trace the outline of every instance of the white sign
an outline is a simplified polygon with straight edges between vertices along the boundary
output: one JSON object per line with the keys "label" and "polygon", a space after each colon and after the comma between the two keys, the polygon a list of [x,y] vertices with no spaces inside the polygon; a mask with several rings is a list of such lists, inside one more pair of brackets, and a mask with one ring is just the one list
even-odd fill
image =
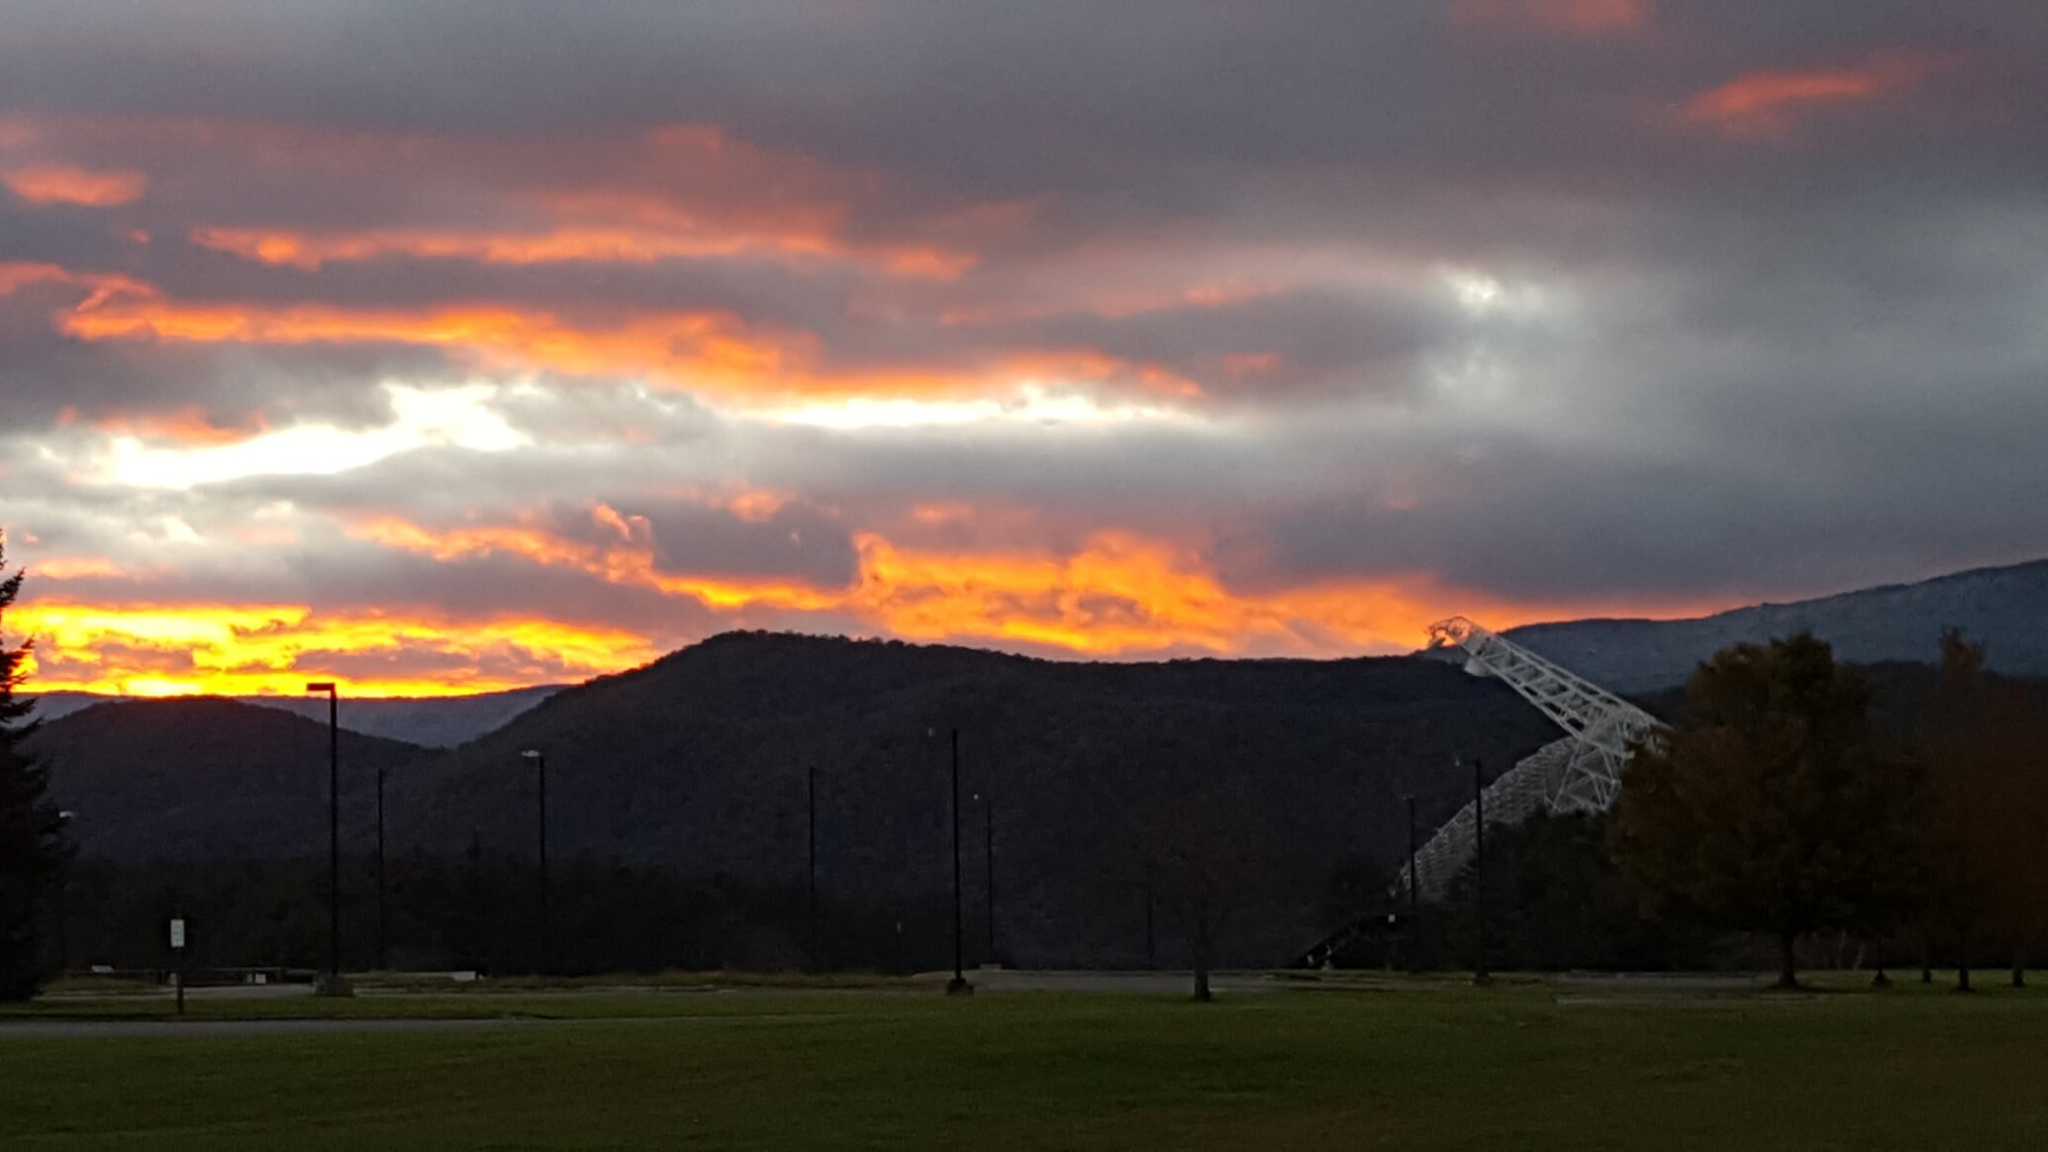
{"label": "white sign", "polygon": [[175,918],[170,921],[169,933],[170,947],[174,950],[183,950],[186,946],[186,921],[182,918]]}

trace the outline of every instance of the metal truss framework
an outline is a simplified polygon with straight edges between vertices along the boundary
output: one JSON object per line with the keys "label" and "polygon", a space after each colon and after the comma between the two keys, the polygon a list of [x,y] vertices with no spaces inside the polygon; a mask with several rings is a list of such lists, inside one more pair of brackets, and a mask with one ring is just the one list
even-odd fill
{"label": "metal truss framework", "polygon": [[[1633,743],[1663,727],[1659,722],[1632,704],[1463,617],[1453,617],[1430,626],[1430,649],[1461,649],[1466,673],[1500,679],[1565,731],[1568,735],[1531,753],[1483,790],[1484,813],[1488,824],[1517,822],[1540,810],[1562,812],[1606,810],[1614,803]],[[1473,854],[1476,838],[1474,805],[1469,801],[1419,849],[1414,866],[1421,895],[1438,897]],[[1405,893],[1410,879],[1405,865],[1396,884]]]}

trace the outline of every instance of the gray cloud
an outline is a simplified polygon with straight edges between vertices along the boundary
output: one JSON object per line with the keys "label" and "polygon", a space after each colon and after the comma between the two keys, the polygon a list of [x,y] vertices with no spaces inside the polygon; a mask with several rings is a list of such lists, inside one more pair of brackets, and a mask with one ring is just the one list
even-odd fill
{"label": "gray cloud", "polygon": [[[585,374],[394,343],[215,344],[66,338],[51,326],[92,287],[41,282],[0,295],[0,514],[56,549],[164,564],[151,595],[433,605],[485,617],[531,609],[683,639],[734,621],[837,621],[758,608],[741,617],[500,554],[440,562],[352,537],[342,527],[385,512],[437,529],[530,521],[595,546],[594,503],[648,519],[661,572],[843,587],[858,576],[854,534],[875,530],[906,546],[1067,550],[1106,527],[1192,542],[1241,591],[1419,571],[1500,598],[1706,600],[1802,594],[2037,554],[2048,537],[2034,448],[2048,428],[2046,137],[2048,12],[2028,0],[1924,2],[1662,0],[1645,27],[1575,35],[1520,21],[1462,24],[1443,3],[1143,3],[953,4],[919,14],[861,3],[662,5],[199,3],[51,8],[13,15],[0,42],[0,114],[33,125],[33,140],[0,144],[0,164],[54,160],[147,172],[149,193],[117,207],[39,206],[0,192],[0,261],[130,276],[182,305],[386,311],[499,307],[602,335],[632,316],[713,312],[784,355],[761,389],[808,377],[968,381],[988,365],[1075,352],[1121,363],[1106,378],[1059,382],[1068,394],[1168,411],[1162,419],[829,430],[747,416],[725,394],[603,362]],[[335,476],[253,476],[178,494],[92,486],[39,453],[89,449],[93,423],[194,411],[221,427],[380,426],[392,418],[382,382],[530,381],[490,402],[531,445],[499,454],[426,446]],[[307,269],[261,264],[195,245],[193,229],[536,231],[569,221],[562,198],[604,193],[727,228],[814,227],[841,250],[516,266],[391,253]],[[1865,96],[1785,101],[1766,119],[1722,124],[1687,115],[1688,102],[1748,75],[1878,74]],[[888,254],[907,245],[975,253],[952,278],[903,276]],[[671,124],[718,125],[727,150],[656,154],[646,131]],[[234,531],[281,501],[296,545],[252,544]],[[790,502],[752,521],[711,499],[742,487],[775,491]],[[1198,382],[1202,396],[1164,395],[1146,366]],[[70,581],[79,595],[138,596],[135,585]],[[949,501],[973,516],[919,515]]]}

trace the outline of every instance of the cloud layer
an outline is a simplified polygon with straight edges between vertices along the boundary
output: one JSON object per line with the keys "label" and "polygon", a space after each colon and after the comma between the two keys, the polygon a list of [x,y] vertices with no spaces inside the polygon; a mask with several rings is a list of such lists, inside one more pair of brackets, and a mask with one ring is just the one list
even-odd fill
{"label": "cloud layer", "polygon": [[578,678],[627,666],[726,627],[769,627],[961,641],[1052,655],[1340,654],[1410,648],[1429,619],[1459,611],[1503,625],[1585,613],[1686,613],[2040,555],[2048,527],[2035,448],[2048,428],[2048,143],[2048,18],[2038,4],[1591,0],[946,5],[910,20],[889,4],[253,4],[186,0],[156,5],[73,4],[12,15],[0,31],[0,524],[33,580],[7,631],[37,638],[42,687],[293,692],[314,672],[371,693],[464,691]]}

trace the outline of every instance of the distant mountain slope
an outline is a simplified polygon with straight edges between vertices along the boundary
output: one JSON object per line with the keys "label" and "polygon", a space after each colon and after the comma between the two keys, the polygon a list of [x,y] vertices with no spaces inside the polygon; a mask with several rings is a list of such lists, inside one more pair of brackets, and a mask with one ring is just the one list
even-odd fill
{"label": "distant mountain slope", "polygon": [[1148,818],[1189,806],[1216,805],[1263,850],[1290,855],[1305,869],[1284,905],[1246,913],[1239,962],[1271,962],[1324,929],[1313,906],[1333,864],[1346,855],[1373,853],[1388,861],[1406,838],[1402,794],[1413,792],[1427,828],[1460,804],[1471,785],[1452,758],[1484,756],[1495,771],[1554,736],[1547,723],[1503,686],[1428,659],[1188,661],[1148,664],[1049,662],[968,649],[759,634],[724,634],[641,669],[560,693],[506,727],[410,776],[392,808],[398,842],[444,852],[460,850],[477,828],[488,851],[530,852],[537,790],[526,748],[547,753],[550,832],[554,851],[643,861],[753,881],[800,882],[805,868],[807,768],[818,771],[821,876],[829,894],[872,901],[913,900],[944,892],[950,881],[947,729],[961,728],[966,854],[978,878],[984,845],[978,795],[992,795],[1000,934],[1013,958],[1025,962],[1134,963],[1142,960],[1142,901],[1133,872]]}
{"label": "distant mountain slope", "polygon": [[[640,669],[563,692],[479,741],[444,754],[355,734],[343,736],[344,851],[368,852],[376,767],[388,770],[387,813],[393,851],[463,852],[475,833],[491,855],[530,856],[536,834],[535,766],[523,749],[548,753],[550,850],[769,884],[800,884],[805,869],[806,769],[818,771],[820,878],[828,897],[908,910],[941,901],[951,882],[947,730],[961,729],[963,828],[973,909],[981,909],[984,811],[977,796],[992,797],[1000,937],[1011,960],[1135,964],[1144,959],[1138,853],[1155,850],[1144,825],[1158,815],[1193,808],[1221,818],[1266,856],[1287,858],[1293,881],[1242,915],[1232,960],[1269,964],[1321,933],[1321,888],[1340,858],[1369,852],[1388,862],[1405,839],[1403,794],[1414,792],[1425,828],[1454,811],[1471,785],[1452,757],[1484,757],[1494,772],[1554,736],[1546,722],[1504,687],[1431,659],[1192,661],[1151,664],[1055,663],[976,650],[777,635],[727,634]],[[45,725],[32,747],[52,765],[55,802],[74,811],[85,853],[122,859],[319,856],[325,852],[326,727],[267,707],[199,699],[103,704]],[[1171,924],[1160,924],[1162,957],[1178,955]]]}
{"label": "distant mountain slope", "polygon": [[[51,800],[75,814],[71,831],[84,854],[125,860],[293,857],[325,855],[328,829],[329,737],[327,726],[274,710],[215,697],[99,704],[44,725],[27,747],[51,769]],[[344,732],[340,742],[345,836],[358,851],[372,822],[374,782],[380,766],[393,776],[405,776],[431,754],[408,744]]]}
{"label": "distant mountain slope", "polygon": [[[459,697],[343,699],[339,719],[345,730],[431,748],[452,748],[500,727],[560,690],[560,686],[545,686],[502,692]],[[120,702],[132,699],[70,692],[58,692],[39,695],[38,717],[51,722],[102,703]],[[239,703],[281,710],[325,723],[328,704],[324,698],[262,697],[239,697]]]}
{"label": "distant mountain slope", "polygon": [[2011,675],[2048,676],[2048,559],[2014,566],[1969,571],[1912,584],[1886,586],[1789,604],[1768,604],[1686,621],[1588,620],[1527,626],[1505,632],[1508,637],[1614,691],[1646,692],[1682,683],[1698,662],[1731,643],[1760,642],[1808,629],[1835,646],[1837,657],[1859,663],[1906,660],[1932,663],[1943,627],[1955,626],[1987,644],[1990,667]]}

